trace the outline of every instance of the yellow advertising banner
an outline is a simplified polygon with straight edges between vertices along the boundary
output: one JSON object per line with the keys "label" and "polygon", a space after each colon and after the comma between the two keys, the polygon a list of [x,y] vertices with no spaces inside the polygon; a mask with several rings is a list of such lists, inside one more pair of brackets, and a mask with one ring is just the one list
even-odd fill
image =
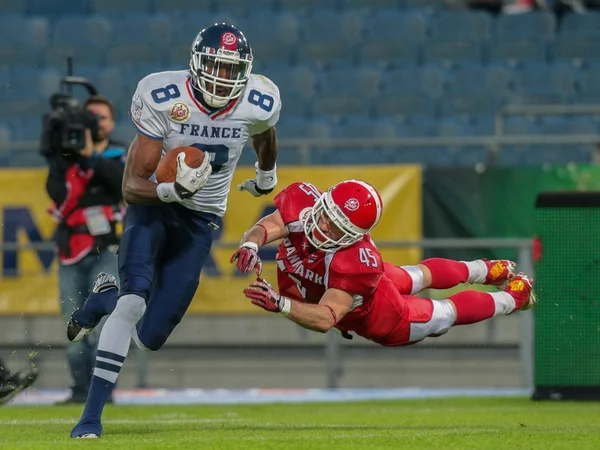
{"label": "yellow advertising banner", "polygon": [[[215,244],[202,276],[200,285],[189,311],[199,313],[257,313],[261,311],[243,297],[242,291],[252,279],[247,276],[239,276],[229,261],[243,233],[261,217],[273,211],[272,199],[277,192],[295,181],[307,181],[324,190],[337,182],[351,178],[360,178],[373,184],[381,193],[384,203],[384,211],[381,222],[373,234],[376,241],[417,240],[421,239],[421,170],[419,166],[334,166],[286,167],[278,169],[279,184],[271,195],[257,198],[233,189],[229,196],[228,211],[223,220],[220,238]],[[57,314],[59,310],[58,295],[57,262],[52,250],[21,249],[15,252],[10,246],[3,249],[0,261],[2,270],[0,276],[0,314]],[[25,245],[51,241],[54,225],[46,211],[50,202],[45,192],[46,170],[0,170],[0,222],[2,226],[2,242],[9,245],[17,243]],[[380,248],[385,260],[400,265],[417,263],[421,258],[420,248]],[[264,279],[276,282],[275,251],[264,250]],[[235,173],[233,186],[254,175],[254,168],[240,167]]]}

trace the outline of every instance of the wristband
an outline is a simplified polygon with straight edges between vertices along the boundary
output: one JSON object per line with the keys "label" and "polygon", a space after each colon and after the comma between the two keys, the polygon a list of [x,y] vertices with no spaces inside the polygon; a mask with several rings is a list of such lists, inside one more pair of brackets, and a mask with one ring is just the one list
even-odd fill
{"label": "wristband", "polygon": [[181,198],[177,194],[175,188],[175,184],[172,182],[169,183],[165,182],[163,183],[159,183],[156,188],[157,195],[159,199],[163,202],[167,203],[176,202],[180,202]]}
{"label": "wristband", "polygon": [[256,175],[257,185],[259,189],[266,190],[272,190],[276,185],[277,183],[276,164],[272,170],[264,171],[259,168],[258,163],[255,164],[256,170]]}
{"label": "wristband", "polygon": [[240,249],[245,247],[246,248],[252,249],[253,251],[258,252],[258,246],[256,243],[248,241],[242,244],[241,243]]}
{"label": "wristband", "polygon": [[281,309],[280,312],[283,316],[288,316],[291,310],[292,302],[289,298],[282,296],[281,295],[279,300]]}

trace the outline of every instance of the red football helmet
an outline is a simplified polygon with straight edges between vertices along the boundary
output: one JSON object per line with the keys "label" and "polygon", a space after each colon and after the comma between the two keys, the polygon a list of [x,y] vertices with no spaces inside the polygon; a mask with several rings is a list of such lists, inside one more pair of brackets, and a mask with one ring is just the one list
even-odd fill
{"label": "red football helmet", "polygon": [[[302,217],[304,231],[311,244],[319,249],[332,249],[349,246],[359,241],[377,225],[382,215],[383,205],[380,195],[374,187],[364,181],[356,180],[348,180],[339,183],[330,188],[327,192],[323,193],[309,212]],[[344,233],[340,239],[335,240],[318,232],[319,239],[315,238],[314,234],[317,229],[318,221],[323,213]]]}

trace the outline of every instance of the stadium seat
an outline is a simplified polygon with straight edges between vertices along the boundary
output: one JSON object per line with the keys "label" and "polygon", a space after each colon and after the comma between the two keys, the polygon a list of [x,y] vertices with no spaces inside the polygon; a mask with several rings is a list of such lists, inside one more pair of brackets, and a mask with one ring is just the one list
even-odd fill
{"label": "stadium seat", "polygon": [[495,41],[490,44],[490,62],[500,62],[505,63],[510,66],[516,66],[531,61],[544,62],[546,59],[546,51],[545,44],[539,40],[535,39],[517,39],[505,40],[504,39]]}
{"label": "stadium seat", "polygon": [[524,164],[530,165],[551,164],[584,163],[588,163],[592,160],[589,150],[575,146],[566,149],[564,145],[532,145],[527,147],[523,154],[522,160]]}
{"label": "stadium seat", "polygon": [[430,12],[443,9],[446,7],[444,2],[439,0],[402,0],[404,7],[408,9],[413,9],[424,10]]}
{"label": "stadium seat", "polygon": [[[151,4],[150,0],[89,0],[91,12],[93,13],[100,14],[117,15],[125,13],[138,13],[147,14],[151,12]],[[130,27],[130,30],[140,31],[140,29]]]}
{"label": "stadium seat", "polygon": [[[188,55],[193,41],[196,36],[204,27],[209,25],[217,20],[215,15],[209,12],[203,12],[191,11],[187,13],[179,15],[160,15],[160,17],[168,17],[170,20],[170,39],[171,47],[182,45],[187,46]],[[233,22],[237,21],[233,16],[229,16],[228,19]],[[222,18],[222,15],[218,17]]]}
{"label": "stadium seat", "polygon": [[329,40],[340,40],[350,43],[355,43],[361,39],[363,23],[359,14],[354,12],[341,12],[337,10],[321,8],[313,11],[309,19],[310,27],[301,27],[301,32],[302,40],[306,42],[326,42]]}
{"label": "stadium seat", "polygon": [[333,129],[333,137],[338,138],[373,139],[383,139],[396,137],[396,130],[394,122],[390,119],[372,120],[366,115],[353,115],[347,117],[342,125]]}
{"label": "stadium seat", "polygon": [[448,148],[447,151],[454,156],[454,166],[470,167],[480,163],[487,163],[489,156],[489,151],[487,148],[480,146],[467,146],[463,148]]}
{"label": "stadium seat", "polygon": [[332,8],[337,6],[337,0],[279,0],[278,2],[280,10],[283,11],[289,10],[294,12],[299,11],[305,12],[317,8],[324,8],[328,7]]}
{"label": "stadium seat", "polygon": [[584,14],[574,14],[576,13],[566,14],[562,19],[559,28],[559,33],[561,37],[600,37],[600,13],[593,11],[588,11]]}
{"label": "stadium seat", "polygon": [[528,150],[528,146],[501,146],[500,151],[495,162],[497,164],[503,166],[515,166],[520,165],[524,163],[525,155],[526,151]]}
{"label": "stadium seat", "polygon": [[10,152],[7,162],[9,167],[43,167],[47,165],[44,157],[40,155],[36,147],[29,149],[19,149]]}
{"label": "stadium seat", "polygon": [[365,28],[367,40],[372,40],[395,39],[402,42],[423,42],[427,36],[427,23],[424,15],[417,13],[409,13],[400,11],[396,9],[382,9],[376,11],[374,15],[370,18],[365,18]]}
{"label": "stadium seat", "polygon": [[[293,44],[297,42],[300,28],[300,24],[304,19],[301,15],[283,14],[258,10],[253,10],[253,13],[238,20],[238,26],[244,33],[249,42],[254,49],[256,42],[263,42]],[[266,22],[270,26],[265,26]]]}
{"label": "stadium seat", "polygon": [[289,64],[292,61],[294,54],[293,46],[280,42],[275,42],[271,40],[260,40],[252,42],[253,55],[255,60],[266,64],[281,61]]}
{"label": "stadium seat", "polygon": [[523,14],[506,14],[499,16],[496,20],[496,39],[498,40],[527,38],[545,40],[553,40],[555,36],[556,24],[556,18],[553,13],[545,12],[534,12]]}
{"label": "stadium seat", "polygon": [[383,95],[374,103],[374,111],[377,117],[399,116],[420,115],[433,116],[436,112],[437,107],[435,101],[423,95],[414,93],[416,94],[388,95]]}
{"label": "stadium seat", "polygon": [[440,41],[430,41],[426,42],[422,45],[423,59],[425,63],[430,63],[443,64],[447,66],[451,66],[466,62],[482,63],[482,48],[479,42],[468,40],[442,40]]}
{"label": "stadium seat", "polygon": [[43,16],[49,18],[57,18],[69,15],[84,15],[88,13],[87,2],[85,1],[61,0],[54,0],[50,1],[46,0],[28,0],[27,5],[27,10],[28,14],[36,16]]}
{"label": "stadium seat", "polygon": [[331,126],[327,120],[312,120],[303,118],[298,116],[289,115],[285,117],[282,117],[280,122],[276,125],[278,137],[287,138],[292,138],[296,139],[300,138],[317,139],[329,139],[332,135],[332,131]]}
{"label": "stadium seat", "polygon": [[28,118],[21,118],[11,117],[10,125],[11,140],[14,142],[33,142],[36,147],[41,134],[42,122],[42,115],[43,111],[39,111],[39,115],[34,117],[30,115]]}
{"label": "stadium seat", "polygon": [[2,90],[2,98],[5,99],[17,100],[21,98],[37,99],[45,101],[54,93],[58,91],[59,87],[60,76],[58,72],[54,70],[48,70],[33,68],[15,68],[10,74],[8,89]]}
{"label": "stadium seat", "polygon": [[[228,13],[232,12],[236,14],[246,14],[253,11],[259,11],[269,14],[267,13],[275,8],[276,1],[272,0],[254,0],[250,2],[246,0],[218,0],[213,2],[215,11],[223,11]],[[197,8],[198,4],[194,7]]]}
{"label": "stadium seat", "polygon": [[445,72],[434,66],[429,66],[418,69],[399,69],[386,72],[383,79],[382,90],[383,94],[393,95],[401,93],[412,94],[421,94],[431,98],[438,98],[442,96],[444,90],[445,78]]}
{"label": "stadium seat", "polygon": [[296,51],[296,58],[299,63],[307,63],[320,64],[324,66],[333,61],[346,61],[354,59],[354,49],[341,39],[332,40],[325,42],[317,42],[298,44]]}
{"label": "stadium seat", "polygon": [[448,90],[450,95],[479,94],[493,93],[495,96],[507,94],[509,88],[510,74],[506,69],[496,66],[476,67],[462,68],[460,67],[448,72]]}
{"label": "stadium seat", "polygon": [[505,117],[504,122],[504,134],[509,135],[523,135],[540,134],[539,122],[536,116],[519,116],[515,115]]}
{"label": "stadium seat", "polygon": [[594,122],[595,121],[587,115],[585,116],[573,116],[568,119],[567,124],[567,131],[571,134],[596,134],[600,132],[600,128],[598,123]]}
{"label": "stadium seat", "polygon": [[297,67],[289,67],[276,69],[274,68],[266,74],[279,88],[284,99],[288,93],[300,94],[308,98],[312,97],[316,94],[317,77],[314,71],[305,66],[299,66]]}
{"label": "stadium seat", "polygon": [[[134,14],[120,17],[111,21],[112,35],[111,43],[119,45],[141,44],[145,44],[160,48],[166,47],[170,44],[171,28],[171,20],[169,16],[163,15],[148,16],[141,14]],[[189,45],[191,46],[194,35],[189,40]],[[133,34],[131,30],[137,30]]]}
{"label": "stadium seat", "polygon": [[403,4],[402,0],[342,0],[341,4],[343,9],[351,9],[372,8],[376,10],[383,8],[398,8]]}
{"label": "stadium seat", "polygon": [[113,132],[112,136],[115,140],[120,141],[126,144],[131,143],[137,132],[137,131],[131,120],[125,119],[116,123],[114,132]]}
{"label": "stadium seat", "polygon": [[600,94],[600,66],[593,67],[583,68],[579,74],[577,82],[579,88],[582,93],[591,94]]}
{"label": "stadium seat", "polygon": [[541,133],[546,134],[569,134],[570,130],[568,117],[564,116],[542,115],[539,119],[539,129]]}
{"label": "stadium seat", "polygon": [[374,40],[372,39],[367,39],[358,46],[358,60],[362,66],[376,66],[384,68],[392,66],[397,68],[404,67],[409,68],[418,66],[419,62],[419,47],[417,42],[409,42],[388,38]]}
{"label": "stadium seat", "polygon": [[32,49],[36,51],[46,45],[48,36],[48,19],[36,17],[30,18],[6,15],[8,16],[0,16],[0,43],[3,45],[18,45],[22,46],[21,53],[24,53],[26,49],[28,50]]}
{"label": "stadium seat", "polygon": [[335,95],[333,94],[322,93],[319,97],[314,99],[313,104],[313,115],[318,116],[322,115],[329,116],[344,116],[350,114],[369,114],[369,105],[368,101],[351,93]]}
{"label": "stadium seat", "polygon": [[324,93],[331,93],[338,94],[349,93],[366,98],[373,98],[379,95],[380,81],[380,72],[374,69],[363,68],[365,69],[356,69],[351,71],[345,70],[334,70],[325,72],[321,78],[321,91]]}
{"label": "stadium seat", "polygon": [[0,0],[0,14],[4,15],[7,14],[25,14],[27,10],[27,0]]}
{"label": "stadium seat", "polygon": [[288,114],[292,116],[305,117],[311,116],[312,112],[312,108],[313,104],[312,99],[304,95],[297,93],[286,93],[282,100],[283,105],[282,108],[286,115]]}
{"label": "stadium seat", "polygon": [[555,94],[561,98],[566,99],[574,93],[575,83],[575,78],[573,73],[567,66],[561,66],[555,67],[547,65],[536,65],[515,70],[513,74],[514,88],[515,92],[521,94]]}
{"label": "stadium seat", "polygon": [[402,137],[432,137],[436,136],[437,128],[436,130],[438,118],[432,115],[431,115],[417,113],[409,114],[405,116],[400,116],[395,118],[395,131],[397,136]]}
{"label": "stadium seat", "polygon": [[576,59],[581,60],[600,59],[600,37],[582,37],[580,38],[564,38],[554,43],[551,51],[552,55],[555,60],[572,60]]}
{"label": "stadium seat", "polygon": [[501,96],[496,96],[489,92],[484,94],[472,93],[474,94],[450,95],[446,96],[440,103],[441,107],[441,115],[448,116],[466,114],[472,115],[487,114],[494,114],[502,104],[503,100]]}
{"label": "stadium seat", "polygon": [[130,63],[147,63],[159,60],[162,62],[162,53],[157,53],[157,50],[150,44],[112,45],[106,53],[106,61],[107,65],[118,65]]}
{"label": "stadium seat", "polygon": [[495,117],[491,114],[480,114],[472,116],[466,115],[462,115],[456,116],[448,115],[441,118],[445,121],[454,122],[466,136],[489,136],[494,135],[495,125]]}
{"label": "stadium seat", "polygon": [[438,40],[472,40],[483,41],[488,40],[491,36],[493,20],[491,16],[483,12],[439,12],[433,16],[430,20],[431,38]]}
{"label": "stadium seat", "polygon": [[106,48],[108,44],[111,31],[109,21],[103,18],[96,17],[90,18],[70,17],[56,21],[52,31],[52,45],[45,49],[44,54],[45,65],[62,69],[66,68],[65,60],[67,56],[72,56],[75,64],[104,64]]}

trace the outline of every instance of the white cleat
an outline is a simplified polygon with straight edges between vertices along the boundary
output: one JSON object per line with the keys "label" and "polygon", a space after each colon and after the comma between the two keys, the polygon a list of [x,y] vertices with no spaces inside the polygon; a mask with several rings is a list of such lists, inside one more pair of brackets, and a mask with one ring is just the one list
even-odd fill
{"label": "white cleat", "polygon": [[88,433],[79,436],[78,435],[76,439],[96,439],[100,438],[100,436],[96,434],[92,433]]}

